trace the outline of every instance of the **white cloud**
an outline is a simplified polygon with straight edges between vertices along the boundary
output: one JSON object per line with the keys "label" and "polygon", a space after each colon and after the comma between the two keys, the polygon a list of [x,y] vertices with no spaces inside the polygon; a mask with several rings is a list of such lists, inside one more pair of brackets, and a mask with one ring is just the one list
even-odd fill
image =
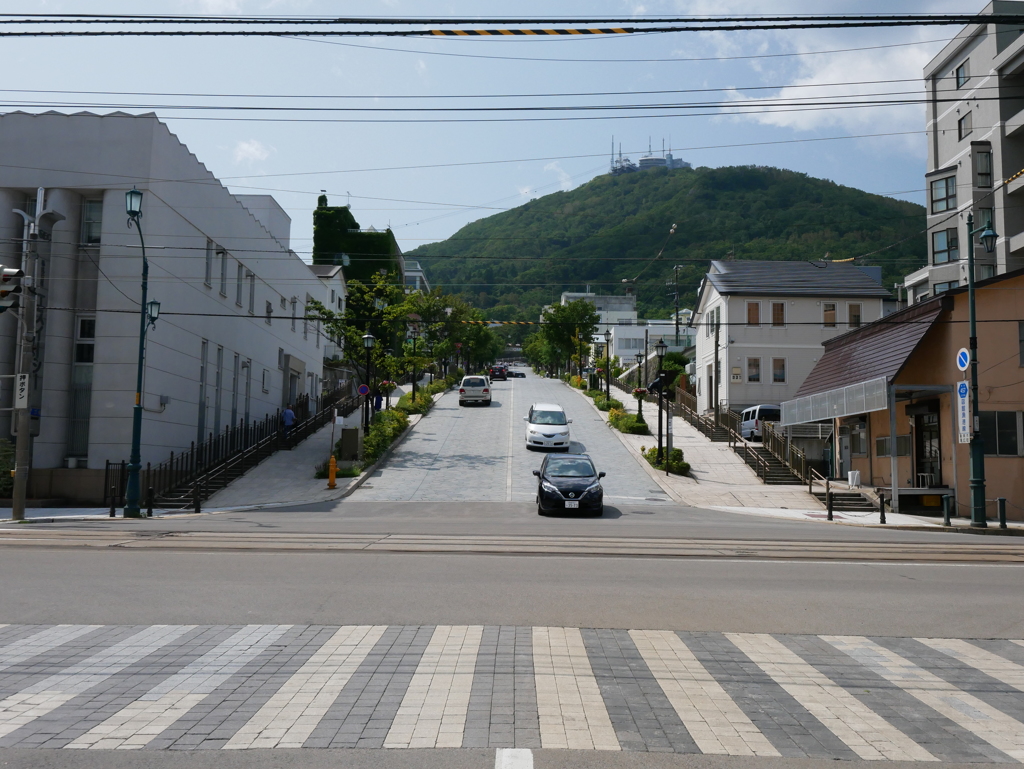
{"label": "white cloud", "polygon": [[530,196],[532,192],[532,188],[528,186],[517,186],[517,192],[521,197],[526,198]]}
{"label": "white cloud", "polygon": [[415,66],[416,73],[421,76],[425,75],[427,69],[427,65],[423,59],[417,59]]}
{"label": "white cloud", "polygon": [[556,173],[561,189],[567,191],[572,189],[572,178],[569,173],[565,171],[557,161],[544,165],[544,171],[552,171]]}
{"label": "white cloud", "polygon": [[263,162],[275,152],[274,148],[268,146],[256,139],[250,139],[248,140],[242,140],[237,142],[234,149],[234,159],[236,164],[246,164],[251,165],[256,162]]}

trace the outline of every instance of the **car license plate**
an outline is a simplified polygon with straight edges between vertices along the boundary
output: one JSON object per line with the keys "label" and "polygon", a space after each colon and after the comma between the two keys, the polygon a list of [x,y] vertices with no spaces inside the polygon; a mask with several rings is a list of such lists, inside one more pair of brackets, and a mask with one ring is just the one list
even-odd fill
{"label": "car license plate", "polygon": [[565,501],[565,509],[579,509],[579,501]]}

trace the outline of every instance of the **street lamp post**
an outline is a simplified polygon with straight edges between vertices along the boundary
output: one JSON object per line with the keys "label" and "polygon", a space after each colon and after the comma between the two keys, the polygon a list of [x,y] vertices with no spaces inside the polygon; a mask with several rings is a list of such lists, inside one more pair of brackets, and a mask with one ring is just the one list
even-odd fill
{"label": "street lamp post", "polygon": [[981,233],[980,239],[987,253],[993,253],[998,236],[989,222],[975,230],[973,213],[969,213],[967,219],[968,241],[968,254],[969,340],[971,379],[973,428],[970,443],[971,465],[970,487],[971,491],[971,527],[980,528],[987,528],[986,514],[984,448],[980,432],[978,362],[976,324],[975,270],[974,259],[974,235]]}
{"label": "street lamp post", "polygon": [[655,345],[655,349],[658,360],[658,437],[657,464],[663,461],[663,400],[664,384],[662,380],[663,368],[663,361],[667,350],[667,346],[663,338]]}
{"label": "street lamp post", "polygon": [[[645,361],[645,357],[643,352],[638,351],[636,354],[638,383],[638,388],[643,388],[643,376],[642,365]],[[638,408],[638,421],[643,422],[642,408],[643,398],[637,398]]]}
{"label": "street lamp post", "polygon": [[148,262],[146,256],[144,239],[140,221],[142,214],[141,208],[143,193],[135,188],[126,192],[126,210],[129,228],[135,227],[139,233],[142,257],[142,266],[139,345],[137,367],[137,383],[132,428],[132,446],[129,460],[125,502],[123,516],[127,518],[142,518],[140,503],[141,499],[140,471],[141,463],[142,395],[147,327],[156,321],[159,311],[159,303],[155,303],[155,315],[150,314],[154,310],[147,301],[148,281]]}
{"label": "street lamp post", "polygon": [[605,346],[606,370],[606,401],[610,401],[610,389],[611,367],[610,345],[612,336],[610,329],[606,329],[604,336],[606,344]]}
{"label": "street lamp post", "polygon": [[[371,386],[370,381],[371,352],[375,344],[376,339],[372,334],[368,333],[362,336],[362,339],[366,353],[366,383],[368,390]],[[364,431],[368,433],[370,428],[371,404],[372,391],[365,396],[364,421]]]}

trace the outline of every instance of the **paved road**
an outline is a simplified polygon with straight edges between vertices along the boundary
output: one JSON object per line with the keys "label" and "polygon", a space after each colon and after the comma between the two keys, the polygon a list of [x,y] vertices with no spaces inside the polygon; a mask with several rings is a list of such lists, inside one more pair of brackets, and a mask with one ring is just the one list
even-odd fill
{"label": "paved road", "polygon": [[530,502],[534,499],[536,482],[531,472],[539,467],[543,454],[526,449],[524,417],[533,402],[551,402],[561,404],[573,422],[571,426],[572,451],[589,453],[599,469],[609,473],[604,482],[606,502],[610,505],[625,503],[667,504],[672,502],[584,398],[558,381],[537,377],[531,372],[526,377],[493,382],[493,398],[491,407],[475,406],[459,407],[456,393],[450,392],[441,399],[379,471],[350,498],[354,502],[391,500],[426,501]]}

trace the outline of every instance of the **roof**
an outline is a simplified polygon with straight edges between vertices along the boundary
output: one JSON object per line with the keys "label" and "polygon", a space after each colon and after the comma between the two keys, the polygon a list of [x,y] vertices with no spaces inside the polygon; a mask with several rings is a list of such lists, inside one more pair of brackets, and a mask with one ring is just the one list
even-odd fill
{"label": "roof", "polygon": [[866,269],[850,263],[794,261],[713,261],[706,280],[722,295],[752,295],[875,298],[891,298],[890,293]]}
{"label": "roof", "polygon": [[321,278],[334,278],[342,269],[342,265],[320,264],[313,264],[308,265],[313,274]]}
{"label": "roof", "polygon": [[906,361],[942,312],[952,308],[952,297],[942,295],[892,314],[861,328],[824,342],[824,352],[796,394],[795,398],[824,392],[883,377],[890,381],[898,374]]}
{"label": "roof", "polygon": [[537,410],[564,411],[564,410],[560,405],[540,402],[532,404],[531,408]]}

